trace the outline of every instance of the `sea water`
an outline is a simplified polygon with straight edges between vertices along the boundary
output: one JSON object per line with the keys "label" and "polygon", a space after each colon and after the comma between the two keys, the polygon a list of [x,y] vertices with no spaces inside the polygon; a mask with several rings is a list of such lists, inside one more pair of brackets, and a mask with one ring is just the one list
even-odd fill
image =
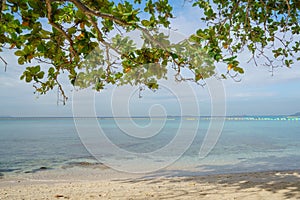
{"label": "sea water", "polygon": [[[210,124],[210,119],[171,117],[164,121],[163,126],[152,137],[144,138],[134,137],[120,129],[114,118],[96,119],[110,141],[120,148],[129,152],[140,153],[150,153],[167,145],[178,134],[178,130],[182,123],[187,123],[189,127],[197,127],[195,137],[190,145],[180,158],[168,168],[160,170],[160,172],[171,171],[178,174],[185,175],[249,172],[276,170],[291,170],[300,168],[300,121],[282,120],[271,120],[275,118],[256,120],[248,118],[240,118],[236,120],[229,118],[225,121],[224,126],[215,146],[205,158],[199,158],[199,152]],[[60,169],[79,162],[92,163],[102,162],[93,157],[86,148],[80,138],[84,133],[78,134],[73,118],[1,118],[0,123],[0,175],[11,174],[33,173],[42,169],[51,170]],[[137,118],[133,119],[123,118],[121,123],[126,126],[133,123],[146,129],[151,120],[144,118]],[[106,154],[102,156],[108,160],[115,155]],[[88,128],[90,119],[84,119]],[[98,148],[110,148],[105,145]],[[158,160],[168,158],[161,156]],[[143,134],[143,130],[135,135]],[[156,121],[163,120],[158,118],[152,121]],[[125,163],[129,158],[123,158]]]}

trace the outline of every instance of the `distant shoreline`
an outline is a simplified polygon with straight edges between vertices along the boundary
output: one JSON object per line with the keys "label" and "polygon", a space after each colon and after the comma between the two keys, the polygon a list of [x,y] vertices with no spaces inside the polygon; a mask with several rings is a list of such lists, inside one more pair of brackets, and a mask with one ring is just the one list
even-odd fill
{"label": "distant shoreline", "polygon": [[[286,115],[268,115],[264,116],[150,116],[152,117],[146,116],[134,116],[130,117],[120,116],[113,117],[107,116],[103,117],[97,116],[96,118],[104,120],[107,119],[107,120],[118,119],[179,119],[183,118],[187,120],[198,120],[196,119],[205,120],[217,119],[232,120],[255,120],[253,121],[262,120],[278,121],[291,120],[300,120],[300,116]],[[55,116],[57,117],[39,116],[30,116],[20,117],[10,116],[6,117],[6,116],[1,117],[0,115],[0,120],[23,120],[21,119],[28,120],[32,119],[37,120],[58,119],[95,119],[95,118],[95,117],[75,117],[67,116],[63,117]]]}

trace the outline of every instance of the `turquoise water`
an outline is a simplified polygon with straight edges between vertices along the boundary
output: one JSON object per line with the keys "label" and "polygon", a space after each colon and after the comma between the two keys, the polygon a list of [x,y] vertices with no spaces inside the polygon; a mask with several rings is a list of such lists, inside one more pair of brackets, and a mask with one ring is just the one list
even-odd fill
{"label": "turquoise water", "polygon": [[[169,169],[159,171],[164,174],[168,170],[179,174],[226,173],[265,171],[270,170],[291,170],[300,168],[300,121],[245,120],[240,119],[236,121],[232,120],[226,120],[223,131],[216,145],[209,155],[203,159],[199,159],[199,150],[207,130],[209,124],[209,120],[200,120],[197,134],[191,146],[177,162]],[[7,119],[0,119],[0,174],[4,175],[10,173],[32,173],[46,168],[50,170],[60,169],[78,162],[97,162],[89,153],[82,143],[76,131],[73,119],[69,118],[43,118],[39,119],[21,118],[17,119],[13,118]],[[169,143],[175,136],[182,118],[173,118],[173,120],[167,120],[160,133],[148,139],[138,139],[125,134],[118,128],[113,119],[100,119],[99,123],[111,141],[121,148],[133,152],[147,153],[163,147]],[[142,126],[148,123],[149,119],[135,119],[136,123]],[[187,121],[183,123],[191,123],[191,126],[198,121]],[[129,119],[123,119],[123,123],[130,123]],[[108,157],[113,155],[102,155]],[[108,148],[104,146],[100,148]]]}

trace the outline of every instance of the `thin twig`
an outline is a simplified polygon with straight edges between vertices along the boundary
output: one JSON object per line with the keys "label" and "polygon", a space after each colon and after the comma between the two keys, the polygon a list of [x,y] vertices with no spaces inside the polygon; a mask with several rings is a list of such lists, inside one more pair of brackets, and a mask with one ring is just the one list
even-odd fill
{"label": "thin twig", "polygon": [[8,63],[0,56],[0,58],[5,65],[4,67],[5,73],[7,71],[7,67]]}
{"label": "thin twig", "polygon": [[62,85],[57,81],[59,80],[55,80],[56,84],[57,83],[59,91],[61,94],[61,95],[63,98],[62,103],[63,101],[63,105],[65,105],[67,100],[68,100],[68,98],[65,93],[62,87]]}

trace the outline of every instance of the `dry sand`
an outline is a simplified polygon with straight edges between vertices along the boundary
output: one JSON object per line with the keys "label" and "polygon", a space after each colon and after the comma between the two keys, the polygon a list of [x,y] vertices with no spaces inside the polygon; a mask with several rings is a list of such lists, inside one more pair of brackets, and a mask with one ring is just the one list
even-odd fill
{"label": "dry sand", "polygon": [[97,176],[92,175],[93,178],[83,179],[84,176],[71,179],[61,179],[59,175],[53,180],[33,176],[30,178],[8,178],[0,179],[0,200],[11,199],[15,200],[22,199],[30,200],[37,199],[105,199],[200,199],[269,199],[273,200],[292,199],[300,199],[300,175],[299,171],[287,171],[285,172],[265,172],[236,174],[199,176],[193,177],[179,177],[139,176],[112,178],[106,178],[97,180]]}

